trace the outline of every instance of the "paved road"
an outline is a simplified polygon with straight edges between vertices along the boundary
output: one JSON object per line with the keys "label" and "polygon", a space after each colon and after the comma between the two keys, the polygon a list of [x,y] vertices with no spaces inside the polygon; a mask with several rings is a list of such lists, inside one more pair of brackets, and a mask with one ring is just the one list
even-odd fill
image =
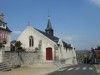
{"label": "paved road", "polygon": [[72,66],[63,68],[52,73],[48,74],[49,75],[100,75],[98,74],[97,73],[95,69],[92,65],[83,64],[79,64],[79,65]]}

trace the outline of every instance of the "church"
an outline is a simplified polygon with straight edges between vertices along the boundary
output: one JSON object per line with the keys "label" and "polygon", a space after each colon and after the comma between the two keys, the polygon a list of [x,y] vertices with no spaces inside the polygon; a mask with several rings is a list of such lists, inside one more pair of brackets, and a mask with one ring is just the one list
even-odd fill
{"label": "church", "polygon": [[22,44],[21,47],[25,49],[26,52],[30,52],[39,53],[39,61],[44,62],[54,62],[52,61],[59,62],[63,62],[65,64],[77,64],[76,55],[75,48],[71,46],[72,45],[65,42],[61,39],[55,36],[54,35],[54,28],[53,30],[51,22],[50,17],[48,17],[48,21],[47,26],[45,30],[45,32],[40,30],[36,28],[33,28],[29,23],[27,26],[22,32],[17,39],[18,42],[19,40]]}

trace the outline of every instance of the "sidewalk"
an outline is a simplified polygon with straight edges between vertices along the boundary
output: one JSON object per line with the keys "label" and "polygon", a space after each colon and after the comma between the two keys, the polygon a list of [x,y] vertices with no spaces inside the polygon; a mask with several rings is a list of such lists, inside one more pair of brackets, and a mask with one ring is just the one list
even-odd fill
{"label": "sidewalk", "polygon": [[14,69],[10,71],[6,71],[4,72],[0,71],[0,75],[45,75],[56,70],[57,70],[57,68],[49,67],[24,67],[20,68]]}

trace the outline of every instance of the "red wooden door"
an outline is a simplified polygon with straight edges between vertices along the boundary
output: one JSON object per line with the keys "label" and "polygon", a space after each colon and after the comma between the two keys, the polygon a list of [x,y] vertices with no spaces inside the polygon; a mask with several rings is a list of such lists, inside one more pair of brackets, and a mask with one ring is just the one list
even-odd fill
{"label": "red wooden door", "polygon": [[52,48],[46,48],[46,60],[52,60]]}

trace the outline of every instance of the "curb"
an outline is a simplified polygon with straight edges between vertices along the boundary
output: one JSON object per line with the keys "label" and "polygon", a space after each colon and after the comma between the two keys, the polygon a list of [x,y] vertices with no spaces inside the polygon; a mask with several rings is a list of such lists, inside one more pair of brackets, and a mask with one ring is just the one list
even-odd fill
{"label": "curb", "polygon": [[52,73],[58,70],[59,69],[56,69],[52,71],[45,74],[43,75],[47,75]]}

